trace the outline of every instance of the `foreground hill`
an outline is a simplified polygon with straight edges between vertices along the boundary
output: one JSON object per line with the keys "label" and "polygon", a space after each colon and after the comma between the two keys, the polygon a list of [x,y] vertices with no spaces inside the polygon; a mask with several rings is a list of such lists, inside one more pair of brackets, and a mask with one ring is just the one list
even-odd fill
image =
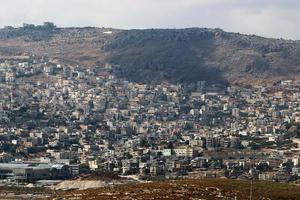
{"label": "foreground hill", "polygon": [[[140,184],[134,184],[124,185],[79,191],[73,191],[62,193],[58,193],[55,197],[48,198],[53,200],[64,199],[86,200],[91,199],[96,200],[119,199],[139,199],[148,200],[152,199],[177,200],[199,199],[214,200],[245,200],[250,198],[250,181],[220,180],[180,180],[178,181],[172,181],[156,182]],[[286,184],[281,184],[269,182],[253,182],[252,199],[255,200],[263,199],[278,200],[295,200],[299,199],[300,187]]]}
{"label": "foreground hill", "polygon": [[31,26],[19,28],[10,28],[0,29],[0,56],[21,55],[25,53],[51,57],[61,61],[78,64],[91,65],[109,63],[118,64],[122,66],[118,74],[134,81],[153,81],[169,80],[175,82],[191,82],[205,80],[213,83],[267,81],[272,81],[283,79],[299,78],[300,72],[300,41],[296,41],[277,39],[269,39],[256,36],[225,32],[219,29],[192,28],[188,29],[158,29],[136,30],[121,30],[89,27],[85,28],[57,28],[53,26]]}

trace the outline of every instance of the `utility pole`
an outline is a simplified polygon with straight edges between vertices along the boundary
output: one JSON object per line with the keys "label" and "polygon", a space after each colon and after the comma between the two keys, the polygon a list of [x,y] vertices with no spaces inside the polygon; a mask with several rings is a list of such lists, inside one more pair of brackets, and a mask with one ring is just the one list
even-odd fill
{"label": "utility pole", "polygon": [[253,180],[251,178],[250,187],[250,200],[252,200],[252,196],[253,184]]}

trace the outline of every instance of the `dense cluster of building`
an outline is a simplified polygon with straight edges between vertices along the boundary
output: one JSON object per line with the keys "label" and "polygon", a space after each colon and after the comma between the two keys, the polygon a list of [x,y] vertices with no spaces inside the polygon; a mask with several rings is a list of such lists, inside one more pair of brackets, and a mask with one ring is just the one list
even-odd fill
{"label": "dense cluster of building", "polygon": [[136,175],[144,179],[167,178],[215,178],[219,177],[284,181],[297,180],[300,173],[300,139],[298,139],[300,123],[300,85],[292,81],[284,81],[271,85],[234,86],[208,85],[204,82],[176,84],[167,83],[153,84],[142,84],[130,82],[114,76],[119,67],[110,65],[90,67],[55,64],[50,59],[30,57],[19,59],[3,60],[0,65],[0,179],[12,182],[34,182],[40,180],[66,179],[91,170],[107,171],[125,175]]}

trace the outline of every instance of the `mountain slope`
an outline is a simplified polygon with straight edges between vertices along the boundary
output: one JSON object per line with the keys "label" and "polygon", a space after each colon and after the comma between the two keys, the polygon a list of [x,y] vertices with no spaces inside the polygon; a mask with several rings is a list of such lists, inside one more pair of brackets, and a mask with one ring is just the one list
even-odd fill
{"label": "mountain slope", "polygon": [[40,27],[8,28],[0,30],[0,56],[15,55],[26,53],[50,57],[65,62],[90,66],[96,64],[100,65],[108,62],[121,65],[121,71],[117,74],[134,81],[144,82],[168,80],[175,82],[192,82],[203,80],[213,83],[265,81],[271,81],[282,79],[298,78],[300,71],[300,42],[277,39],[269,39],[256,36],[225,32],[219,29],[192,28],[188,29],[158,29],[136,30],[122,30],[102,28],[61,28],[49,27],[45,28]]}
{"label": "mountain slope", "polygon": [[203,79],[214,82],[223,80],[236,81],[242,78],[254,79],[267,77],[270,79],[278,77],[290,77],[299,74],[300,66],[300,43],[296,41],[291,41],[268,39],[255,36],[251,36],[224,32],[218,29],[196,29],[170,30],[134,30],[119,32],[112,41],[112,44],[108,45],[108,49],[111,53],[108,61],[120,63],[126,66],[125,76],[130,77],[134,80],[147,79],[149,76],[143,76],[145,72],[155,77],[161,77],[173,80],[195,81]]}

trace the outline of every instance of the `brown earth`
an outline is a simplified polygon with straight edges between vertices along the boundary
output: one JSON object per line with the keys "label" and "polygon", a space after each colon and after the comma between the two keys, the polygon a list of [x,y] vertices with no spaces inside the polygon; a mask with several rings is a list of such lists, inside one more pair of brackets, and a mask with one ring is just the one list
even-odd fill
{"label": "brown earth", "polygon": [[[228,180],[222,179],[218,180],[214,179],[215,180],[188,180],[168,181],[137,184],[121,185],[113,187],[109,187],[79,191],[64,192],[50,198],[48,199],[57,200],[64,199],[83,200],[87,200],[91,199],[95,200],[124,199],[129,199],[136,200],[134,199],[148,200],[152,199],[177,200],[199,199],[214,200],[220,199],[221,200],[246,200],[250,198],[250,181],[244,181]],[[263,199],[280,200],[296,200],[300,199],[299,195],[300,187],[295,185],[267,182],[253,181],[252,199],[255,200]]]}

